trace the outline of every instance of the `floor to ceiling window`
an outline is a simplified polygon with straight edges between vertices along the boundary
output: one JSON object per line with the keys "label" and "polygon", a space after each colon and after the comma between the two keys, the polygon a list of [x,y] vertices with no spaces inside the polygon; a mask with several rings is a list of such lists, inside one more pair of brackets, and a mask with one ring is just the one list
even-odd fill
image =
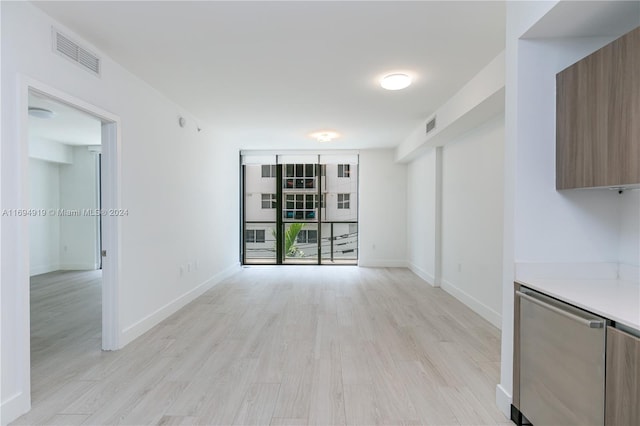
{"label": "floor to ceiling window", "polygon": [[252,152],[242,152],[242,197],[241,258],[243,264],[356,264],[358,257],[358,156],[354,153],[328,153],[295,155],[287,154],[277,155]]}

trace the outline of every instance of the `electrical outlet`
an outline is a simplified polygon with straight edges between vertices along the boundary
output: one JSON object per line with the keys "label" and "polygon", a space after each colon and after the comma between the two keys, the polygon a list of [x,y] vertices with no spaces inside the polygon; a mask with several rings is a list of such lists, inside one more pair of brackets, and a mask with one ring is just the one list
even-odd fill
{"label": "electrical outlet", "polygon": [[179,266],[179,275],[182,277],[184,274],[184,268],[183,266]]}
{"label": "electrical outlet", "polygon": [[458,263],[457,266],[458,272],[461,272],[462,268],[462,267],[461,263]]}

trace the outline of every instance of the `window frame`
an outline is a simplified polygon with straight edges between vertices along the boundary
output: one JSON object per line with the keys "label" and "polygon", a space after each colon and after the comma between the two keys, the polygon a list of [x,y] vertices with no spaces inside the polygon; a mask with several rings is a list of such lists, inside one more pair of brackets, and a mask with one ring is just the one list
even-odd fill
{"label": "window frame", "polygon": [[283,182],[282,184],[284,189],[292,190],[293,189],[299,190],[300,189],[316,189],[316,183],[317,165],[310,163],[291,163],[289,164],[285,164]]}
{"label": "window frame", "polygon": [[[296,238],[296,243],[301,244],[317,244],[318,242],[318,231],[314,229],[303,229],[301,230],[300,230]],[[310,233],[313,233],[313,238],[310,238]],[[304,238],[301,237],[304,236]]]}
{"label": "window frame", "polygon": [[349,210],[350,208],[350,193],[338,193],[337,196],[337,209],[342,210]]}
{"label": "window frame", "polygon": [[[317,221],[318,199],[318,194],[314,193],[285,193],[282,212],[284,221]],[[291,217],[287,217],[289,212],[291,213]],[[310,204],[313,208],[307,208]],[[300,211],[300,215],[296,213]]]}
{"label": "window frame", "polygon": [[[262,193],[261,196],[261,208],[264,209],[276,209],[277,205],[277,194],[271,193]],[[268,203],[266,208],[265,203]]]}
{"label": "window frame", "polygon": [[[261,177],[264,178],[276,178],[277,176],[277,167],[278,166],[274,165],[263,164],[261,168]],[[269,171],[265,175],[265,170]]]}
{"label": "window frame", "polygon": [[349,178],[351,177],[350,172],[350,164],[338,164],[338,178]]}
{"label": "window frame", "polygon": [[245,232],[245,243],[266,243],[266,229],[246,229]]}

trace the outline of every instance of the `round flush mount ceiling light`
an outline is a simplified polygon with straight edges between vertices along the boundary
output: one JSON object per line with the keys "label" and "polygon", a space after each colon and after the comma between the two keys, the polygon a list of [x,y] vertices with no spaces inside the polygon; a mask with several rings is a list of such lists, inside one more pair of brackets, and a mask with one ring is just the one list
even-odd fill
{"label": "round flush mount ceiling light", "polygon": [[29,115],[35,117],[43,119],[49,119],[53,118],[56,114],[52,111],[44,108],[33,107],[29,107],[28,109]]}
{"label": "round flush mount ceiling light", "polygon": [[408,74],[402,73],[392,73],[386,75],[380,79],[380,84],[384,89],[391,90],[400,90],[405,88],[409,86],[412,82],[411,78]]}
{"label": "round flush mount ceiling light", "polygon": [[320,131],[310,134],[309,136],[315,139],[320,142],[329,142],[339,137],[340,136],[337,132],[331,131]]}

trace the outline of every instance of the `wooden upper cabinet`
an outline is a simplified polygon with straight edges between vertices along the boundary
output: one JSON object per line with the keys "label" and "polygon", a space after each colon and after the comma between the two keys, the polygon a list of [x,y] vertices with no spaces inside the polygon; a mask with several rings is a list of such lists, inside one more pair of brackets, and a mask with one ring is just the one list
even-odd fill
{"label": "wooden upper cabinet", "polygon": [[628,186],[640,184],[640,26],[557,74],[556,125],[556,189],[564,189],[594,187]]}

